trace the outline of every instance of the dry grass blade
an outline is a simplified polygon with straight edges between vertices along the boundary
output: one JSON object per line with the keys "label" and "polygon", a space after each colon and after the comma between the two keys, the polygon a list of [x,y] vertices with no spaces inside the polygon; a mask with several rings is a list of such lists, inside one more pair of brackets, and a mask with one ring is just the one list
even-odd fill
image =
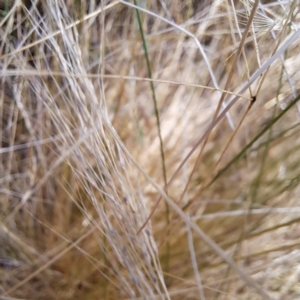
{"label": "dry grass blade", "polygon": [[[92,0],[0,1],[0,298],[42,300],[109,299],[278,299],[291,300],[300,298],[298,285],[299,237],[299,201],[300,165],[299,116],[297,112],[300,76],[299,37],[299,7],[297,1],[228,1],[220,0],[198,1],[126,1]],[[156,132],[159,115],[160,137]],[[162,153],[164,164],[164,172],[161,163]]]}

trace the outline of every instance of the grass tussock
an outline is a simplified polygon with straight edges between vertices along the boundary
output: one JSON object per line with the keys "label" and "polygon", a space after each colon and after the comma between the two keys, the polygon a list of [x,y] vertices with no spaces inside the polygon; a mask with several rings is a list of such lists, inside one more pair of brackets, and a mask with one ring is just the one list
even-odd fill
{"label": "grass tussock", "polygon": [[195,1],[105,1],[53,1],[0,1],[0,261],[0,299],[299,299],[300,220],[299,189],[300,174],[299,141],[300,54],[299,1]]}

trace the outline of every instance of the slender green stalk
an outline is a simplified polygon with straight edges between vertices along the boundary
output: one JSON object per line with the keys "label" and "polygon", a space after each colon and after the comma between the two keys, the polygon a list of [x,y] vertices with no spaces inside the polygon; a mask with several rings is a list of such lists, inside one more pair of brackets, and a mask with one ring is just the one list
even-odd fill
{"label": "slender green stalk", "polygon": [[[246,229],[251,217],[251,212],[256,201],[261,182],[264,172],[264,168],[269,151],[269,147],[272,137],[272,126],[268,130],[268,136],[267,140],[264,144],[263,154],[257,177],[254,181],[251,193],[251,200],[249,205],[248,212],[244,221],[241,231],[240,236],[235,248],[233,257],[236,257],[236,260],[238,260],[238,254],[244,240],[246,240],[248,234],[252,232],[254,228],[253,227],[251,231]],[[282,68],[279,85],[277,91],[277,95],[276,99],[278,100],[278,96],[282,85],[283,68]],[[275,105],[273,110],[272,119],[274,119],[276,115],[277,109],[277,105]],[[226,277],[230,277],[229,276],[231,270],[228,266],[226,273]],[[224,288],[220,288],[221,290]],[[257,222],[256,225],[257,228]]]}
{"label": "slender green stalk", "polygon": [[284,110],[280,112],[280,114],[276,117],[267,125],[265,127],[261,132],[254,137],[252,141],[245,146],[227,165],[218,172],[207,186],[207,187],[214,183],[222,174],[226,172],[229,168],[246,154],[247,150],[249,150],[254,143],[262,136],[279,120],[300,100],[300,95],[298,95]]}
{"label": "slender green stalk", "polygon": [[[157,102],[154,85],[153,81],[148,82],[150,85],[154,107],[155,113],[158,132],[158,135],[160,143],[160,149],[162,165],[163,176],[164,184],[165,188],[167,185],[167,179],[165,161],[163,142],[163,140],[161,134],[161,127]],[[144,33],[141,20],[140,13],[138,9],[136,9],[137,19],[143,45],[145,59],[146,61],[148,74],[148,78],[152,79],[152,74],[147,44]],[[169,262],[170,246],[168,241],[167,240],[166,247],[166,271],[168,271],[169,267]],[[167,202],[165,202],[166,208],[166,219],[167,225],[168,227],[170,221],[169,218],[169,206]],[[138,1],[134,0],[134,5],[138,6],[137,2]],[[167,237],[169,233],[167,231]]]}
{"label": "slender green stalk", "polygon": [[[251,214],[250,213],[253,207],[254,203],[256,203],[257,196],[263,176],[264,172],[264,168],[268,153],[269,153],[269,146],[271,142],[272,136],[272,128],[271,126],[268,130],[268,137],[266,142],[265,143],[263,152],[262,159],[258,173],[253,185],[251,195],[251,201],[249,207],[249,212],[247,215],[247,220],[246,223],[251,216]],[[281,70],[279,83],[277,91],[276,100],[276,105],[275,105],[273,110],[272,119],[274,119],[276,115],[277,111],[278,97],[279,96],[282,85],[282,78],[284,69],[282,66]],[[260,222],[256,222],[258,223],[254,223],[256,228]],[[253,227],[251,231],[255,229]],[[285,57],[286,55],[286,50],[285,52]]]}

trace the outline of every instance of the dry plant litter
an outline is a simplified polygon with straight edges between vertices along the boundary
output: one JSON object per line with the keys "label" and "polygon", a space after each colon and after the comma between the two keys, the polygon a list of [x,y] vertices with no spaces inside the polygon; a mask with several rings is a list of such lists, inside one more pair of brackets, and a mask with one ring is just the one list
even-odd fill
{"label": "dry plant litter", "polygon": [[214,0],[206,1],[188,0],[126,1],[0,0],[0,200],[0,299],[289,299],[299,299],[300,226],[299,183],[300,178],[299,139],[300,56],[300,1]]}

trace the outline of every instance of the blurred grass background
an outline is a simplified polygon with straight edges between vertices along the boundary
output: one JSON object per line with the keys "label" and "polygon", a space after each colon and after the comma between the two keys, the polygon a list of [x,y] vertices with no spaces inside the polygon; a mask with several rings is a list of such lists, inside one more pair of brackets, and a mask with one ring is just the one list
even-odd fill
{"label": "blurred grass background", "polygon": [[299,101],[300,60],[299,1],[202,0],[76,1],[0,0],[0,273],[0,299],[299,299],[300,226],[299,183],[300,178]]}

